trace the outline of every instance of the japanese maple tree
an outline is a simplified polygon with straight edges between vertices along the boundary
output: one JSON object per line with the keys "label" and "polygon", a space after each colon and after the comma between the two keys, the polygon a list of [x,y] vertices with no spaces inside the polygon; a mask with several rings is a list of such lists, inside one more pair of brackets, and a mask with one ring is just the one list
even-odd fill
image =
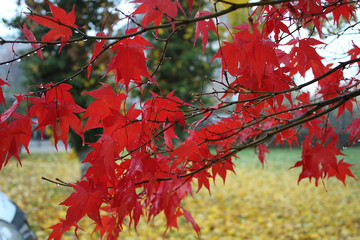
{"label": "japanese maple tree", "polygon": [[[299,183],[305,177],[316,184],[334,176],[345,184],[346,177],[354,177],[338,142],[338,133],[327,114],[338,109],[338,117],[348,111],[352,114],[360,94],[358,74],[360,63],[360,42],[353,41],[346,51],[337,53],[339,60],[328,59],[321,51],[329,34],[325,27],[332,23],[338,31],[335,37],[353,30],[358,25],[357,16],[360,1],[330,0],[323,1],[299,0],[258,1],[238,4],[223,0],[212,2],[198,0],[207,10],[191,9],[185,12],[182,6],[183,1],[173,0],[133,0],[134,11],[128,15],[119,10],[122,19],[117,24],[125,24],[125,31],[98,32],[92,35],[82,31],[82,26],[77,26],[74,9],[62,9],[49,2],[49,14],[42,15],[30,11],[26,13],[26,17],[50,30],[40,40],[36,40],[30,26],[22,25],[23,38],[14,40],[0,39],[0,44],[28,44],[32,50],[0,63],[5,65],[26,57],[39,57],[46,62],[46,57],[41,51],[51,45],[59,45],[59,55],[67,44],[77,45],[84,41],[95,41],[96,45],[87,65],[61,81],[45,84],[40,83],[15,96],[15,101],[9,105],[0,88],[0,102],[4,110],[0,115],[0,170],[13,156],[21,163],[19,153],[21,145],[31,154],[28,147],[32,132],[38,128],[43,132],[48,125],[52,128],[56,147],[59,139],[67,146],[67,135],[71,127],[82,139],[85,133],[93,129],[102,129],[97,142],[83,142],[93,148],[84,160],[92,165],[78,183],[66,183],[66,179],[52,181],[75,190],[62,204],[68,207],[66,217],[53,226],[49,239],[60,239],[63,233],[73,227],[76,232],[79,228],[78,222],[87,215],[94,223],[102,238],[117,239],[125,225],[136,227],[141,218],[148,222],[160,214],[165,214],[167,222],[166,230],[177,227],[177,219],[183,216],[200,236],[200,228],[191,215],[191,209],[186,209],[181,205],[184,198],[195,193],[204,187],[211,191],[210,182],[218,176],[226,181],[227,172],[234,171],[234,160],[241,161],[241,151],[248,148],[257,148],[260,163],[264,164],[268,150],[265,143],[273,139],[276,144],[303,147],[299,162],[294,160],[292,168],[300,167]],[[161,93],[161,82],[157,82],[156,73],[164,61],[172,61],[166,57],[166,48],[177,31],[194,24],[193,44],[202,44],[204,53],[207,49],[209,34],[214,34],[217,38],[218,50],[211,60],[221,62],[220,74],[214,80],[204,75],[204,80],[213,84],[213,88],[199,89],[192,102],[187,102],[177,97],[176,89],[168,94]],[[112,56],[97,89],[82,93],[92,97],[93,101],[85,110],[74,101],[71,88],[78,75],[85,72],[89,77],[98,66],[95,61],[105,53]],[[154,32],[153,37],[164,42],[158,66],[148,66],[147,53],[155,49],[143,34],[147,32]],[[230,26],[223,16],[246,7],[250,14],[245,24]],[[348,146],[353,145],[360,137],[359,131],[360,121],[357,116],[343,131],[349,132]],[[131,97],[132,91],[146,92],[149,85],[155,85],[161,94],[152,93],[150,99],[141,98],[136,104]],[[158,38],[158,31],[164,28],[171,29],[171,34],[165,39]],[[177,137],[176,128],[186,132],[186,137],[183,141]],[[17,113],[21,102],[26,104],[27,110],[25,114]],[[305,130],[308,134],[302,142],[298,137],[300,130]],[[204,104],[203,98],[213,98],[213,105]],[[4,79],[0,79],[0,87],[10,84]],[[74,31],[81,33],[81,37],[73,37]],[[193,0],[186,2],[193,7]],[[37,118],[36,125],[31,119]]]}

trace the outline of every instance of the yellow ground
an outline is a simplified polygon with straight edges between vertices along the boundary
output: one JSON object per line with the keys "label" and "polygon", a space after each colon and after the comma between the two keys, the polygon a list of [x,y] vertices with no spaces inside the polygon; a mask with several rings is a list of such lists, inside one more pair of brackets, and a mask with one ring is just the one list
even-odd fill
{"label": "yellow ground", "polygon": [[[219,180],[213,188],[211,198],[205,189],[186,201],[185,208],[191,212],[201,229],[201,239],[347,239],[360,239],[360,186],[358,182],[348,179],[346,188],[337,180],[326,182],[327,193],[321,185],[317,188],[305,181],[297,185],[298,170],[286,170],[291,164],[285,166],[276,165],[271,168],[271,159],[268,158],[269,166],[263,170],[250,164],[237,166],[237,175],[230,173],[225,185]],[[42,180],[42,176],[50,178],[58,177],[66,181],[76,181],[79,176],[79,165],[73,154],[48,154],[46,155],[35,155],[31,158],[23,158],[23,167],[16,167],[16,161],[11,161],[0,173],[1,186],[0,190],[4,192],[26,212],[29,221],[39,239],[46,239],[50,231],[48,227],[56,223],[58,218],[65,216],[65,208],[57,206],[69,194],[71,189],[60,187]],[[137,235],[133,229],[123,231],[120,239],[161,239],[165,228],[165,219],[161,216],[149,224],[140,222]],[[166,235],[166,239],[197,239],[196,234],[189,223],[181,218],[179,232],[175,229]],[[89,221],[85,220],[82,227],[89,233],[80,231],[80,239],[91,239]],[[70,232],[64,235],[63,239],[75,239],[74,233]],[[91,238],[98,239],[98,235]]]}

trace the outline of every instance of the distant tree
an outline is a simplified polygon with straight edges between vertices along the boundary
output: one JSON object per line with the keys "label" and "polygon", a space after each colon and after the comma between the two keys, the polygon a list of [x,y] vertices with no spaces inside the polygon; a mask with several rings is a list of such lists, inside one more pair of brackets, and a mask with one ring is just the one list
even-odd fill
{"label": "distant tree", "polygon": [[[193,95],[206,90],[208,83],[204,78],[213,77],[214,72],[219,65],[215,63],[209,64],[218,47],[216,32],[209,32],[209,42],[207,50],[203,52],[203,48],[200,38],[194,46],[195,30],[195,25],[191,25],[176,29],[176,34],[170,29],[159,29],[156,37],[155,31],[147,32],[146,37],[154,47],[154,51],[150,51],[148,65],[149,69],[156,71],[155,78],[158,83],[162,86],[161,91],[166,95],[175,89],[175,95],[187,102],[195,101],[198,99]],[[155,86],[150,86],[146,89],[160,94],[160,90]],[[185,12],[189,12],[189,5],[185,1],[182,6]],[[200,4],[195,1],[193,8],[198,9]],[[155,69],[161,63],[161,67]],[[144,97],[150,96],[150,94],[146,94]]]}

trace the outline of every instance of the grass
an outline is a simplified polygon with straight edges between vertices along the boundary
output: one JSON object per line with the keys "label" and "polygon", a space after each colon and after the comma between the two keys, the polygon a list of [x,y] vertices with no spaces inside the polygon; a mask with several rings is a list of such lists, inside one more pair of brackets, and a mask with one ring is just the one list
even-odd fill
{"label": "grass", "polygon": [[[218,179],[212,187],[211,197],[205,188],[198,193],[186,199],[184,207],[191,212],[201,229],[202,233],[201,239],[360,239],[360,205],[358,200],[360,187],[359,183],[352,179],[347,179],[347,186],[334,179],[326,181],[326,191],[321,185],[317,188],[312,184],[304,180],[298,185],[297,181],[299,169],[287,170],[301,157],[301,149],[271,149],[270,154],[266,155],[267,163],[263,169],[254,151],[248,150],[241,153],[236,161],[236,175],[228,173],[227,182],[224,186],[222,180]],[[27,213],[29,222],[39,239],[46,239],[50,232],[48,227],[56,223],[58,218],[66,216],[66,208],[57,205],[71,193],[71,189],[60,187],[40,179],[42,176],[50,178],[58,177],[65,181],[77,181],[80,175],[79,164],[73,153],[69,154],[40,154],[22,158],[23,167],[17,167],[16,161],[12,160],[0,173],[1,189]],[[126,229],[121,235],[121,239],[162,239],[162,235],[165,229],[165,220],[164,216],[159,216],[155,221],[148,224],[140,222],[137,233],[132,229]],[[197,239],[196,234],[190,225],[183,218],[179,222],[179,231],[173,230],[166,235],[166,239]],[[360,148],[344,150],[348,156],[346,161],[356,164],[360,155]],[[91,239],[90,234],[92,227],[87,219],[81,224],[87,232],[80,231],[80,239]],[[360,178],[360,169],[358,165],[352,169],[355,176]],[[69,231],[62,239],[76,239],[73,233]]]}

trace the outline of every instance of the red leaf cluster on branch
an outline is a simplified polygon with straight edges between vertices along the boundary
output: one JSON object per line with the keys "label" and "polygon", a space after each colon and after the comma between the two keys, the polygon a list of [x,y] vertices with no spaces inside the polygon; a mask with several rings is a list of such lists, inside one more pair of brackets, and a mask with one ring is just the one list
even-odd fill
{"label": "red leaf cluster on branch", "polygon": [[73,7],[72,11],[68,13],[64,10],[48,2],[47,2],[51,10],[53,17],[45,16],[37,16],[27,15],[27,17],[36,22],[42,25],[52,29],[42,38],[42,41],[47,42],[51,42],[56,40],[60,38],[61,40],[61,45],[59,51],[60,52],[63,47],[70,39],[72,35],[72,29],[78,27],[75,23],[75,14],[74,10],[75,4]]}
{"label": "red leaf cluster on branch", "polygon": [[[3,92],[0,87],[0,103],[5,109],[0,115],[0,170],[13,155],[20,163],[19,150],[22,144],[29,153],[28,145],[33,131],[40,129],[42,136],[47,125],[52,127],[56,149],[59,139],[67,146],[68,134],[70,126],[84,140],[84,133],[92,129],[102,129],[97,142],[85,143],[93,148],[84,161],[91,165],[79,183],[65,184],[75,190],[62,204],[68,207],[66,217],[53,227],[49,239],[60,239],[63,233],[73,227],[78,230],[78,222],[86,215],[93,220],[102,238],[117,239],[125,224],[136,227],[141,218],[151,220],[161,213],[165,214],[167,221],[166,230],[178,227],[177,220],[182,215],[200,236],[200,229],[191,215],[182,205],[183,198],[204,187],[210,192],[210,181],[219,176],[225,181],[229,171],[234,172],[234,160],[239,157],[238,153],[247,148],[257,148],[260,163],[264,165],[268,151],[266,143],[273,139],[275,144],[287,144],[292,147],[301,145],[303,150],[301,158],[293,167],[302,167],[298,182],[305,178],[315,179],[315,185],[327,178],[336,177],[345,184],[346,176],[356,178],[349,169],[352,165],[337,157],[345,155],[339,150],[338,134],[327,114],[338,108],[338,118],[347,110],[352,114],[360,91],[358,87],[360,82],[355,75],[350,79],[345,78],[344,69],[359,62],[360,49],[355,43],[348,52],[349,60],[335,65],[325,63],[317,48],[325,43],[313,37],[301,37],[300,30],[313,24],[320,37],[325,23],[331,18],[339,26],[340,16],[350,24],[354,19],[359,2],[306,0],[233,4],[226,2],[230,7],[220,11],[216,7],[211,11],[198,10],[191,18],[193,1],[189,0],[190,13],[186,13],[178,0],[133,0],[139,5],[128,18],[127,30],[120,36],[110,33],[99,32],[94,36],[84,34],[81,39],[71,39],[73,30],[77,28],[74,8],[68,13],[63,9],[48,3],[53,16],[26,15],[31,20],[52,29],[38,42],[25,24],[22,29],[29,44],[43,61],[41,50],[48,44],[56,44],[60,38],[60,52],[66,43],[73,44],[80,40],[97,40],[95,47],[88,64],[80,69],[78,73],[60,82],[36,86],[38,91],[16,96],[15,102],[7,109]],[[212,96],[217,102],[213,106],[186,103],[173,91],[166,95],[161,93],[161,85],[156,80],[156,70],[150,75],[149,68],[159,69],[164,60],[166,45],[171,43],[171,36],[190,24],[195,24],[194,45],[201,33],[204,52],[207,48],[210,33],[218,38],[219,49],[211,61],[221,60],[221,75],[217,80],[206,78],[219,86],[217,90],[199,91],[198,97]],[[108,77],[110,83],[101,83],[98,89],[83,93],[94,98],[86,110],[76,104],[70,92],[72,87],[68,80],[87,70],[89,78],[95,62],[105,51],[112,55],[104,77]],[[164,53],[158,66],[148,66],[146,53],[154,48],[144,37],[143,33],[153,30],[157,31],[162,28],[171,28],[173,32],[165,42]],[[225,24],[223,16],[244,7],[253,8],[247,23],[220,29]],[[131,91],[139,90],[143,93],[149,83],[158,86],[160,94],[152,93],[151,99],[145,99],[136,104],[131,104]],[[344,131],[349,131],[349,145],[354,144],[360,137],[359,131],[360,123],[359,118],[352,121]],[[300,84],[293,80],[297,74],[303,78],[310,70],[315,78]],[[28,107],[25,115],[16,112],[21,102],[27,103]],[[300,131],[305,131],[307,135],[300,145],[298,136]],[[188,135],[181,141],[176,133],[179,129]],[[312,92],[307,91],[306,87],[315,83],[318,88]],[[31,117],[37,119],[36,128],[32,129]],[[143,15],[142,22],[135,22],[134,17]],[[0,86],[9,85],[0,79]],[[116,84],[111,85],[112,78]]]}

